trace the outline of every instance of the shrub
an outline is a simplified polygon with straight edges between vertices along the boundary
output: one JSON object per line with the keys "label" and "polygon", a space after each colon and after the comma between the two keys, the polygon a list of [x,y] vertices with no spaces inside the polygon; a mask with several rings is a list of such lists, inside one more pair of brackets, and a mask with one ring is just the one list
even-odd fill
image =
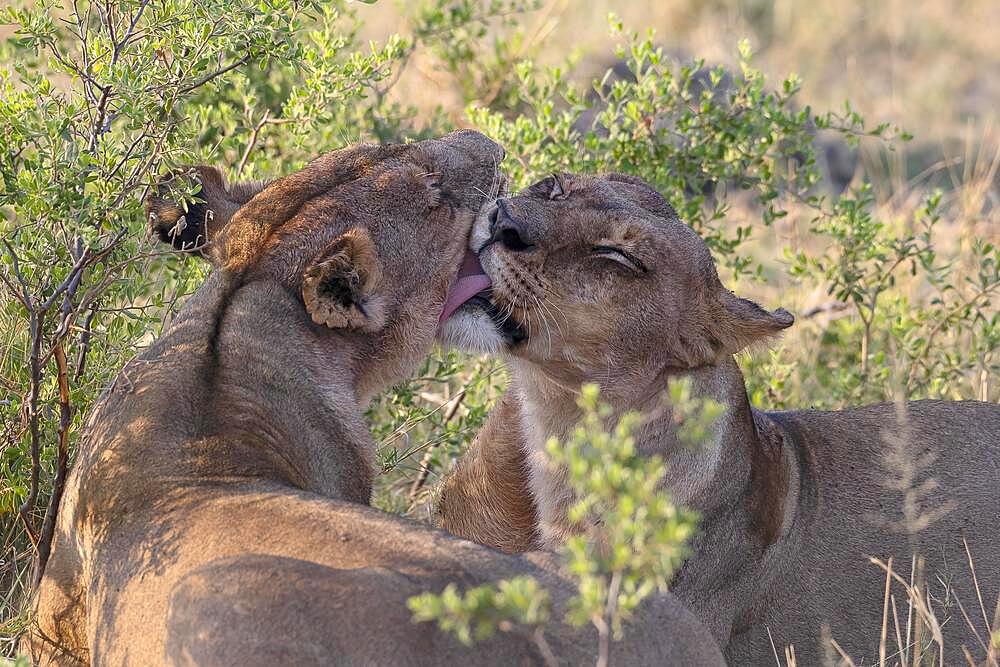
{"label": "shrub", "polygon": [[[663,591],[686,555],[685,542],[695,529],[696,515],[675,505],[659,485],[666,471],[660,458],[637,455],[631,433],[641,417],[628,412],[609,428],[611,408],[600,403],[597,385],[585,385],[578,402],[584,413],[579,425],[564,442],[551,438],[546,447],[553,464],[565,469],[574,500],[568,511],[569,520],[582,528],[580,534],[569,539],[563,551],[564,563],[578,590],[569,601],[565,621],[578,626],[592,624],[598,632],[597,665],[607,665],[611,638],[621,639],[624,623],[647,597],[657,590]],[[532,577],[521,577],[489,586],[479,586],[460,595],[452,584],[439,595],[428,593],[409,599],[415,621],[436,621],[442,630],[453,632],[465,644],[492,636],[498,628],[508,630],[513,622],[536,627],[534,636],[543,655],[550,655],[544,640],[544,625],[549,622],[549,595]],[[670,391],[672,409],[684,427],[685,441],[696,447],[701,444],[713,422],[721,415],[722,406],[691,398],[690,382],[676,382]]]}

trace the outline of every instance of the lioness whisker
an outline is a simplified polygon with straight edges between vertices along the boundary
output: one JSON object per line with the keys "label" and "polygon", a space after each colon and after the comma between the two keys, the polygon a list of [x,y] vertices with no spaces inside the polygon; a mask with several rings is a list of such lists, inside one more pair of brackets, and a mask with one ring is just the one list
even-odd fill
{"label": "lioness whisker", "polygon": [[532,295],[538,308],[538,312],[546,331],[547,337],[547,344],[548,350],[547,354],[551,356],[552,350],[552,334],[549,319],[546,315],[547,314],[552,317],[552,321],[556,325],[557,331],[561,336],[561,332],[558,328],[558,324],[554,315],[549,311],[544,302],[545,301],[536,295]]}

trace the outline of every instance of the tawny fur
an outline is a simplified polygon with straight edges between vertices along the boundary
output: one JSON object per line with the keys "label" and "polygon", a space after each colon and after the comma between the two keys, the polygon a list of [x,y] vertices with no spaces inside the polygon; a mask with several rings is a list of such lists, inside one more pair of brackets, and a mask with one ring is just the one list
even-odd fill
{"label": "tawny fur", "polygon": [[[219,267],[188,302],[161,338],[127,365],[90,414],[60,508],[52,555],[35,599],[33,623],[21,647],[40,665],[396,665],[539,664],[543,659],[530,630],[518,628],[471,649],[430,626],[412,625],[406,598],[456,581],[462,588],[517,575],[532,575],[552,591],[557,619],[573,587],[545,559],[507,556],[369,507],[375,450],[362,413],[372,394],[405,377],[430,349],[449,285],[457,272],[474,213],[496,187],[502,150],[482,134],[466,131],[401,147],[356,146],[325,155],[299,172],[259,190],[232,214],[229,201],[218,202],[220,214],[202,218],[217,225],[206,254]],[[619,664],[721,664],[721,657],[709,634],[677,600],[666,596],[650,602],[612,653]],[[553,650],[573,665],[592,660],[597,644],[595,632],[556,625],[546,636]],[[236,192],[219,177],[220,188],[203,190],[206,210],[213,211],[214,195]],[[315,270],[324,285],[303,290],[303,276]],[[372,298],[382,303],[377,315],[364,306]]]}
{"label": "tawny fur", "polygon": [[[571,497],[560,472],[550,466],[544,447],[549,436],[564,437],[581,416],[575,402],[580,384],[595,381],[617,414],[636,409],[646,417],[636,436],[638,452],[663,456],[669,466],[665,484],[677,501],[698,510],[702,517],[689,559],[671,588],[711,628],[732,664],[772,664],[774,648],[794,643],[799,665],[822,664],[831,637],[860,665],[877,661],[882,625],[885,573],[868,562],[868,557],[893,558],[895,571],[907,581],[914,551],[926,558],[924,590],[934,596],[945,642],[945,664],[964,664],[963,644],[976,656],[985,652],[957,606],[980,609],[963,540],[967,541],[988,615],[1000,589],[1000,406],[973,402],[918,401],[898,406],[886,404],[836,412],[800,411],[769,413],[751,409],[734,353],[776,334],[793,322],[786,311],[769,312],[724,290],[705,244],[652,188],[633,177],[559,176],[560,198],[550,196],[555,186],[550,178],[503,202],[522,241],[515,250],[496,239],[489,215],[480,215],[470,238],[494,284],[494,298],[531,336],[506,350],[513,381],[501,404],[441,490],[439,525],[458,535],[501,549],[557,546],[578,529],[565,516]],[[679,444],[670,407],[662,398],[668,378],[690,377],[695,395],[720,401],[728,409],[703,448],[694,452]],[[917,515],[903,522],[904,493],[898,487],[900,461],[914,466],[912,484],[922,492]],[[445,329],[461,340],[484,340],[489,333],[465,331],[489,321],[460,310]],[[594,247],[613,243],[641,261],[646,270],[638,272],[596,255]],[[987,636],[985,620],[977,612],[971,618],[980,637]],[[531,493],[516,497],[507,490],[526,486]],[[905,615],[905,591],[893,591]]]}

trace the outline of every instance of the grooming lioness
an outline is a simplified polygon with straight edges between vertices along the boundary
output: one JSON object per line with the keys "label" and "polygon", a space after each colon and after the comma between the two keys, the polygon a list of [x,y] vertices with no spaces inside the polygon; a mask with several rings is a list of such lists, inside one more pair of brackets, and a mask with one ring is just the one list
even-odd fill
{"label": "grooming lioness", "polygon": [[[299,172],[264,187],[228,186],[214,169],[199,168],[204,203],[182,210],[161,195],[148,201],[151,224],[177,243],[210,241],[202,251],[219,266],[158,341],[126,366],[89,418],[60,509],[53,551],[38,592],[33,626],[24,645],[38,664],[97,665],[279,665],[536,664],[543,658],[530,630],[517,630],[470,649],[432,627],[411,624],[406,598],[456,580],[463,587],[517,575],[534,575],[551,590],[556,605],[564,604],[571,587],[553,571],[369,508],[375,448],[361,414],[373,393],[404,377],[429,350],[449,291],[460,287],[455,274],[476,209],[499,188],[501,148],[481,134],[468,131],[410,145],[352,147],[325,155]],[[648,605],[615,652],[622,664],[720,664],[721,658],[710,636],[676,600],[665,596]],[[596,633],[554,625],[545,635],[555,654],[576,664],[595,655]]]}
{"label": "grooming lioness", "polygon": [[[905,420],[891,404],[836,412],[802,411],[771,413],[751,409],[734,354],[789,327],[794,319],[784,310],[769,312],[724,289],[707,247],[655,190],[636,178],[566,176],[549,177],[513,198],[502,199],[474,225],[470,247],[479,253],[484,291],[456,310],[442,329],[452,342],[506,354],[512,374],[511,387],[441,492],[439,522],[451,532],[510,552],[557,545],[578,529],[565,517],[570,495],[561,471],[549,465],[544,445],[550,436],[564,436],[580,417],[575,394],[582,383],[593,381],[618,412],[637,409],[648,416],[636,435],[638,452],[662,455],[669,465],[665,483],[677,501],[701,512],[700,532],[671,589],[709,626],[733,665],[773,664],[775,649],[794,643],[799,665],[818,665],[831,650],[825,631],[860,665],[878,661],[886,574],[869,563],[868,556],[894,559],[894,570],[908,583],[913,552],[926,557],[922,595],[931,596],[946,646],[945,665],[964,663],[961,646],[982,657],[1000,585],[1000,407],[986,403],[921,401],[905,405]],[[668,378],[689,376],[696,394],[722,402],[728,409],[701,450],[679,445],[671,412],[662,397]],[[902,466],[910,465],[919,506],[906,508],[888,453],[894,446],[903,448]],[[905,591],[895,584],[901,641],[919,641],[914,612],[907,630]],[[984,606],[974,589],[963,538],[973,559]],[[888,654],[897,646],[892,611],[888,612]]]}

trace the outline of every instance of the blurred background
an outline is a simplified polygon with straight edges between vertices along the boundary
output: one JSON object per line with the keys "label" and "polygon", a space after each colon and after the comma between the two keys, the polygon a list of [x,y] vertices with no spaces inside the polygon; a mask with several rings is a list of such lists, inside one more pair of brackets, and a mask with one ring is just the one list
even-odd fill
{"label": "blurred background", "polygon": [[[616,64],[612,50],[621,40],[609,34],[607,16],[614,12],[630,30],[656,30],[655,43],[678,60],[704,59],[707,65],[737,66],[737,43],[746,38],[754,52],[753,62],[775,83],[794,72],[803,80],[800,101],[821,109],[840,108],[846,100],[869,121],[894,123],[916,136],[898,155],[910,178],[935,165],[957,177],[971,167],[966,159],[997,143],[996,116],[1000,103],[1000,52],[997,35],[1000,28],[1000,3],[989,0],[888,0],[881,2],[806,3],[793,0],[642,0],[575,2],[568,0],[546,0],[537,11],[525,13],[518,28],[524,35],[512,57],[531,58],[547,66],[576,61],[573,78],[585,83]],[[429,113],[441,104],[462,123],[466,101],[485,102],[492,90],[463,91],[430,52],[417,53],[393,94]],[[357,5],[365,37],[381,40],[391,33],[407,30],[407,8],[383,2],[371,6]],[[495,22],[493,37],[505,30]]]}

